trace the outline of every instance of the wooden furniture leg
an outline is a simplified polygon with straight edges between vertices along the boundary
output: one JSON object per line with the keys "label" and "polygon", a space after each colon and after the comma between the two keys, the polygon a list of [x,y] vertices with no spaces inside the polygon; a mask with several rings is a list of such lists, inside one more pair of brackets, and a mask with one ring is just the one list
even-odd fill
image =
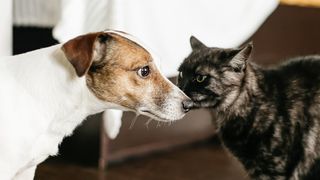
{"label": "wooden furniture leg", "polygon": [[108,148],[110,139],[109,138],[106,133],[104,129],[104,122],[102,118],[101,122],[100,135],[100,149],[99,166],[99,170],[101,171],[105,171],[107,166],[108,160]]}

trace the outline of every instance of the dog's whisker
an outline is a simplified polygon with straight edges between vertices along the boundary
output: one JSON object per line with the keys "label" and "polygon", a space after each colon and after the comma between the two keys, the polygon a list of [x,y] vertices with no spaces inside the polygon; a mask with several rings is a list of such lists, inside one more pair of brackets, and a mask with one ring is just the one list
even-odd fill
{"label": "dog's whisker", "polygon": [[161,123],[162,122],[158,121],[156,127],[157,128],[161,127]]}
{"label": "dog's whisker", "polygon": [[129,129],[132,129],[139,115],[140,114],[136,114],[134,118],[131,120],[131,125],[130,123]]}
{"label": "dog's whisker", "polygon": [[168,124],[168,122],[162,122],[163,126],[169,125]]}
{"label": "dog's whisker", "polygon": [[153,119],[154,118],[149,118],[145,124],[146,128],[149,129],[149,125]]}

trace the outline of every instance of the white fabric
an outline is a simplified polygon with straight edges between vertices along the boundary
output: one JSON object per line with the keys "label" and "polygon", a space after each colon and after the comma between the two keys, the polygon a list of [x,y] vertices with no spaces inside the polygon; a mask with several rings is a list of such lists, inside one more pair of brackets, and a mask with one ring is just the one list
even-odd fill
{"label": "white fabric", "polygon": [[[64,42],[71,38],[84,33],[92,31],[100,31],[107,28],[121,30],[132,34],[140,39],[161,57],[161,69],[165,75],[169,77],[177,75],[177,68],[190,51],[189,36],[194,35],[206,44],[210,46],[227,47],[232,47],[239,46],[253,34],[278,5],[278,0],[173,0],[80,0],[63,0],[62,7],[62,17],[59,23],[54,30],[54,35],[59,41]],[[118,132],[119,130],[112,129],[111,124],[115,124],[114,128],[119,128],[120,119],[113,118],[113,121],[119,121],[111,123],[109,118],[106,119],[108,126],[106,131]],[[118,111],[114,116],[110,110],[107,117],[119,116]],[[114,137],[114,132],[111,136]]]}
{"label": "white fabric", "polygon": [[62,18],[58,25],[54,31],[54,35],[59,41],[63,42],[77,35],[92,31],[100,31],[106,28],[122,30],[130,33],[139,38],[154,50],[159,55],[162,60],[162,70],[165,75],[169,76],[173,76],[177,74],[176,69],[184,57],[188,54],[190,50],[188,42],[190,35],[194,35],[204,42],[211,46],[230,47],[238,46],[251,36],[277,6],[279,0],[172,0],[87,0],[63,0],[62,7],[63,7]]}
{"label": "white fabric", "polygon": [[13,0],[13,23],[18,26],[23,26],[44,27],[53,27],[58,22],[60,18],[61,0]]}
{"label": "white fabric", "polygon": [[12,1],[10,0],[2,0],[0,3],[0,41],[1,39],[0,48],[0,56],[7,56],[12,54]]}
{"label": "white fabric", "polygon": [[110,12],[113,6],[109,5],[109,0],[61,0],[61,6],[62,10],[61,15],[61,19],[55,27],[53,31],[53,35],[57,40],[61,42],[65,42],[74,37],[88,32],[101,31],[105,30],[107,27],[106,23],[110,21],[109,18],[111,16]]}
{"label": "white fabric", "polygon": [[120,130],[122,122],[121,121],[122,116],[123,112],[121,110],[109,109],[107,110],[105,110],[103,114],[104,126],[104,128],[109,138],[114,139],[118,134]]}

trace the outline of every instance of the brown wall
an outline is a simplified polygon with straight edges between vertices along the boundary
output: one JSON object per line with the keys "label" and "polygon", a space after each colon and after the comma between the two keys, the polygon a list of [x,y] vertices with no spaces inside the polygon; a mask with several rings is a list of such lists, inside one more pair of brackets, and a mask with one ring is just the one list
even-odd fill
{"label": "brown wall", "polygon": [[265,65],[271,65],[291,57],[309,54],[320,54],[320,8],[308,8],[292,6],[280,6],[267,20],[257,32],[253,35],[252,39],[254,43],[254,60],[259,63]]}

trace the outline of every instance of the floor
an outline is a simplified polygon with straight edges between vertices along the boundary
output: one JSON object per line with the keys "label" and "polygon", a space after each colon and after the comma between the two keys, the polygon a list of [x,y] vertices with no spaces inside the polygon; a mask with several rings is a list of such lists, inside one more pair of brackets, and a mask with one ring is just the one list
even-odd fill
{"label": "floor", "polygon": [[247,178],[239,163],[218,144],[206,142],[186,147],[184,147],[160,153],[114,163],[111,164],[105,172],[100,172],[93,167],[86,167],[78,166],[66,163],[52,162],[46,162],[40,165],[36,173],[36,180],[44,179],[49,180],[68,180],[72,177],[73,180],[85,180],[89,179],[106,180],[139,180],[143,179],[162,180],[208,180],[212,179],[223,180],[247,180]]}

